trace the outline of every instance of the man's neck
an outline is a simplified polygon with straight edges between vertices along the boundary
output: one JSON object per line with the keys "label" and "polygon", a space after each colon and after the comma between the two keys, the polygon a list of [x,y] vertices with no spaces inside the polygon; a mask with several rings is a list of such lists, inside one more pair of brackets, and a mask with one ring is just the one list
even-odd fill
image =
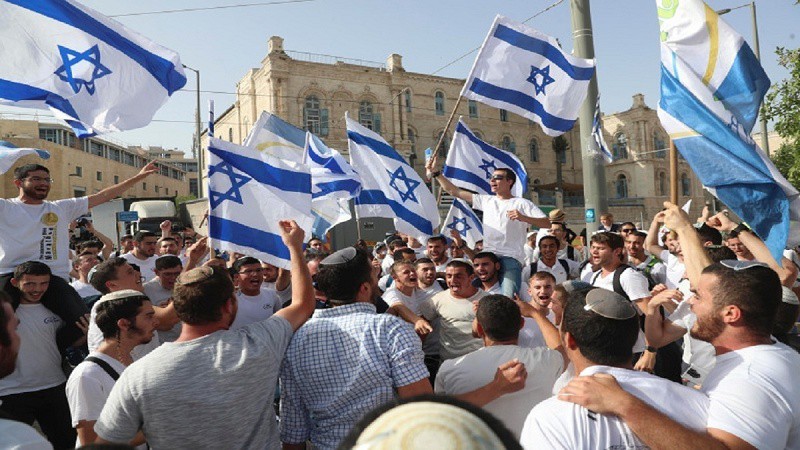
{"label": "man's neck", "polygon": [[230,328],[219,321],[214,323],[201,325],[192,325],[185,323],[183,323],[180,336],[176,340],[176,342],[185,342],[200,338],[218,331],[228,330]]}
{"label": "man's neck", "polygon": [[489,338],[488,336],[484,335],[483,338],[484,346],[487,347],[505,345],[518,345],[518,338],[511,339],[502,341],[495,341]]}
{"label": "man's neck", "polygon": [[247,290],[241,289],[240,288],[240,292],[244,295],[251,297],[254,297],[259,295],[260,293],[260,289]]}
{"label": "man's neck", "polygon": [[106,355],[118,361],[128,367],[133,361],[131,354],[132,349],[137,345],[128,339],[123,338],[118,341],[114,338],[105,339],[98,347],[97,351]]}
{"label": "man's neck", "polygon": [[396,289],[403,294],[407,296],[409,296],[413,295],[415,287],[413,286],[406,286],[404,285],[396,284]]}
{"label": "man's neck", "polygon": [[495,195],[499,198],[503,200],[505,200],[513,198],[513,197],[510,192],[506,193],[499,193],[499,192]]}
{"label": "man's neck", "polygon": [[635,264],[636,265],[638,265],[644,262],[648,258],[646,254],[643,251],[641,254],[637,255],[633,255],[629,254],[628,256],[629,260]]}
{"label": "man's neck", "polygon": [[497,277],[495,277],[490,280],[488,280],[484,282],[482,282],[482,287],[484,291],[488,291],[489,290],[498,283],[498,281]]}
{"label": "man's neck", "polygon": [[602,266],[602,272],[604,276],[615,271],[618,267],[622,265],[622,263],[618,261],[613,261],[615,262],[612,262]]}
{"label": "man's neck", "polygon": [[23,194],[21,194],[16,198],[22,203],[28,205],[39,205],[44,203],[44,200],[37,199],[27,196]]}
{"label": "man's neck", "polygon": [[477,288],[472,287],[472,290],[468,293],[470,294],[464,296],[454,293],[450,288],[449,292],[452,297],[458,299],[466,299],[470,298],[476,294],[478,290],[477,289]]}
{"label": "man's neck", "polygon": [[85,272],[79,272],[79,281],[85,284],[89,284],[88,279],[88,272],[84,273]]}
{"label": "man's neck", "polygon": [[137,249],[135,249],[129,253],[131,254],[136,258],[143,261],[148,259],[149,257],[144,255],[144,254]]}
{"label": "man's neck", "polygon": [[758,345],[769,345],[773,343],[772,339],[768,336],[760,336],[747,333],[741,333],[737,335],[723,333],[712,341],[711,344],[715,347],[716,356],[720,356],[727,353]]}
{"label": "man's neck", "polygon": [[20,299],[20,304],[31,305],[40,304],[41,302],[41,300],[32,300],[28,299],[24,296],[21,296]]}
{"label": "man's neck", "polygon": [[437,266],[440,265],[446,261],[447,261],[447,257],[448,258],[446,254],[441,254],[439,259],[432,259],[432,260]]}
{"label": "man's neck", "polygon": [[540,257],[540,262],[544,263],[546,266],[551,267],[555,266],[555,265],[557,261],[557,257],[548,258],[544,257],[542,257],[541,259]]}
{"label": "man's neck", "polygon": [[[576,376],[580,374],[589,367],[596,366],[607,366],[602,364],[597,364],[581,356],[575,357],[573,360],[572,355],[567,355],[570,357],[570,361],[574,364],[575,372]],[[632,370],[633,366],[632,361],[627,364],[608,366],[609,367],[614,367],[623,369]],[[572,353],[580,353],[578,352],[569,352]]]}
{"label": "man's neck", "polygon": [[428,284],[426,285],[423,281],[419,280],[418,283],[418,288],[421,289],[427,289],[431,287],[435,281],[434,279],[430,284]]}

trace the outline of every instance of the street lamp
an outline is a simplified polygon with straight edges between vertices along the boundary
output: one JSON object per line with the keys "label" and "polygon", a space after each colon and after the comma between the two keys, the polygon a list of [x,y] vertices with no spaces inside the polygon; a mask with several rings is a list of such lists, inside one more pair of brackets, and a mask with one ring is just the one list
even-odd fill
{"label": "street lamp", "polygon": [[[755,1],[735,7],[722,9],[715,12],[719,15],[724,15],[734,10],[750,6],[753,32],[753,39],[754,53],[757,59],[760,61],[760,49],[757,24]],[[765,153],[769,154],[769,146],[767,132],[767,122],[762,113],[760,114],[761,136],[762,145],[761,146]]]}
{"label": "street lamp", "polygon": [[200,90],[200,71],[183,64],[184,68],[195,72],[196,76],[196,122],[195,141],[196,155],[198,162],[198,193],[199,197],[203,197],[203,170],[204,172],[203,153],[201,143],[201,135]]}

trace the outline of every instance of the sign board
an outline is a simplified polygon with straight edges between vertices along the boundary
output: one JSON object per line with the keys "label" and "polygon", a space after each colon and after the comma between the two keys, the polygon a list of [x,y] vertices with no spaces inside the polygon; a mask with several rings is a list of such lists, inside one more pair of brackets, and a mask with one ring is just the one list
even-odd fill
{"label": "sign board", "polygon": [[122,212],[117,212],[117,220],[123,222],[133,222],[138,220],[139,219],[137,211],[120,211]]}
{"label": "sign board", "polygon": [[590,208],[585,210],[585,219],[586,223],[594,223],[596,220],[595,210],[592,208]]}

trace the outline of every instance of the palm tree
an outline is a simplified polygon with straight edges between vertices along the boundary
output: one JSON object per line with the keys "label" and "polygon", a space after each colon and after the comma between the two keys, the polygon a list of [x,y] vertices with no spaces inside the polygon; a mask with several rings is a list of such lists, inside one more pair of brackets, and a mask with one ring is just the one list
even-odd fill
{"label": "palm tree", "polygon": [[557,178],[556,183],[558,191],[564,194],[563,189],[562,162],[569,146],[568,142],[563,135],[555,137],[552,141],[552,147],[556,155],[556,176]]}

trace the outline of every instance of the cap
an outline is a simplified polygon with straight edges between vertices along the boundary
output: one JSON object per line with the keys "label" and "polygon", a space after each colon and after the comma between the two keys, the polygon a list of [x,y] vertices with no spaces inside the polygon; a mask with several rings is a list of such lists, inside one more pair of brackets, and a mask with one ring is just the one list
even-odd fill
{"label": "cap", "polygon": [[796,294],[789,288],[785,286],[782,286],[782,302],[787,304],[794,305],[800,305],[800,300]]}
{"label": "cap", "polygon": [[592,288],[592,284],[578,280],[570,280],[562,283],[562,287],[564,288],[566,292],[571,293],[573,292]]}
{"label": "cap", "polygon": [[331,266],[335,265],[344,264],[352,260],[356,257],[357,253],[357,249],[354,247],[347,247],[332,254],[327,257],[320,262],[320,266]]}
{"label": "cap", "polygon": [[586,296],[586,304],[583,309],[586,311],[592,311],[603,317],[616,320],[626,320],[636,316],[637,312],[635,308],[631,302],[615,292],[606,289],[596,288],[588,292]]}
{"label": "cap", "polygon": [[549,217],[550,222],[563,222],[565,218],[565,212],[560,209],[554,209],[549,212],[548,218]]}
{"label": "cap", "polygon": [[205,280],[213,276],[214,272],[213,267],[209,266],[204,266],[195,268],[181,274],[179,276],[176,281],[176,285],[188,285]]}
{"label": "cap", "polygon": [[123,290],[117,291],[106,294],[101,297],[98,302],[104,302],[112,300],[120,300],[128,298],[143,297],[149,300],[149,298],[144,294],[142,292],[130,289],[125,289]]}

